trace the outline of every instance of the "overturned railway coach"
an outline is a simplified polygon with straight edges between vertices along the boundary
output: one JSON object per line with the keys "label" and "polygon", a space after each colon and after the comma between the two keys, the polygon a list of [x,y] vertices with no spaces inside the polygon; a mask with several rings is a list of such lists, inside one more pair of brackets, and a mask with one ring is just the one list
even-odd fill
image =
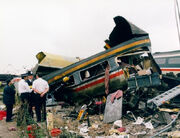
{"label": "overturned railway coach", "polygon": [[[142,71],[154,73],[160,72],[159,71],[158,67],[151,54],[150,48],[151,46],[150,40],[148,36],[143,36],[139,37],[135,37],[112,48],[103,51],[99,53],[63,68],[62,69],[51,73],[42,77],[49,82],[51,91],[54,95],[57,100],[65,100],[69,102],[77,102],[85,100],[86,98],[90,98],[102,95],[105,95],[105,87],[107,78],[108,76],[108,89],[109,93],[114,92],[119,89],[124,90],[128,89],[127,81],[130,76],[138,75],[138,71],[144,72]],[[149,61],[144,64],[142,64],[145,59]],[[65,78],[68,78],[66,82],[64,82]],[[137,69],[137,65],[140,69]]]}

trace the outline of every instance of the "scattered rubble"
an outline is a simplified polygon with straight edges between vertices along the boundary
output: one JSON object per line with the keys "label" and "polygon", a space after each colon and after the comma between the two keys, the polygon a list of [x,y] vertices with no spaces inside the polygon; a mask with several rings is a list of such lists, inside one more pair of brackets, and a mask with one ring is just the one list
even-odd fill
{"label": "scattered rubble", "polygon": [[[134,78],[129,80],[128,85],[129,86],[128,90],[124,92],[120,90],[117,91],[108,95],[107,94],[107,99],[104,97],[98,98],[94,98],[85,103],[81,106],[79,105],[73,106],[67,103],[63,102],[56,102],[54,98],[47,101],[48,105],[46,109],[47,109],[47,119],[46,123],[36,123],[34,120],[30,125],[24,126],[9,125],[5,128],[0,127],[0,132],[2,132],[1,128],[2,129],[6,129],[9,133],[13,135],[26,137],[30,137],[37,138],[41,133],[41,136],[56,137],[64,138],[65,137],[71,138],[96,137],[119,137],[126,138],[130,137],[134,138],[139,137],[155,137],[160,136],[179,137],[180,133],[180,119],[179,121],[180,107],[179,97],[180,91],[180,85],[166,85],[164,81],[156,78],[156,73],[154,76],[144,77],[140,77]],[[0,126],[5,123],[5,107],[2,105],[0,105]],[[18,115],[18,104],[13,111],[15,114],[13,118],[14,122],[18,121],[16,119]],[[153,87],[149,87],[149,81],[154,79],[154,82],[152,83]],[[160,84],[161,83],[163,88],[153,85]],[[163,77],[166,79],[168,77]]]}
{"label": "scattered rubble", "polygon": [[[48,114],[47,119],[47,128],[51,137],[72,137],[76,138],[85,137],[119,137],[119,136],[124,138],[127,137],[145,137],[166,136],[171,136],[177,137],[179,136],[180,122],[178,119],[179,115],[179,108],[173,109],[169,108],[171,104],[168,104],[168,108],[164,105],[164,107],[157,110],[152,115],[146,116],[142,116],[141,112],[138,112],[138,109],[133,111],[126,111],[126,113],[123,112],[121,117],[117,120],[107,123],[103,122],[104,117],[104,113],[103,113],[97,108],[92,108],[96,111],[92,114],[88,114],[89,122],[88,125],[87,116],[80,119],[82,120],[78,120],[78,117],[80,110],[85,108],[79,108],[79,110],[73,106],[67,106],[60,105],[47,107]],[[10,126],[6,128],[10,133],[18,131],[20,129],[14,126]],[[33,133],[28,133],[28,137],[33,137]],[[167,130],[172,130],[168,133]],[[28,126],[28,131],[30,128]],[[114,102],[117,100],[116,98]],[[3,119],[0,123],[2,123]]]}

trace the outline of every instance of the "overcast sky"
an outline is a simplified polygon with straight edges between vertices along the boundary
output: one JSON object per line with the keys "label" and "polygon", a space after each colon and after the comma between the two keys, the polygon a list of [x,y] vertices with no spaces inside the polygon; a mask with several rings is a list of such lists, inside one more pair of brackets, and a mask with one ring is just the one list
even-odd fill
{"label": "overcast sky", "polygon": [[147,32],[148,32],[151,40],[152,48],[152,52],[163,51],[178,50],[180,49],[174,11],[174,0],[99,0],[27,0],[0,0],[0,73],[18,73],[23,71],[23,68],[28,69],[34,66],[37,62],[35,55],[41,51],[68,56],[73,57],[80,56],[78,57],[84,58],[104,50],[104,40],[107,39],[115,25],[112,18],[118,15],[122,16]]}

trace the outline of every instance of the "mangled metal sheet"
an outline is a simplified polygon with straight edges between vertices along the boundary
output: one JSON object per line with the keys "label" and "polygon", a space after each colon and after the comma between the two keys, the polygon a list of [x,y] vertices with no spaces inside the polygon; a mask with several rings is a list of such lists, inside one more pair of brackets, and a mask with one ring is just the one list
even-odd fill
{"label": "mangled metal sheet", "polygon": [[39,52],[36,56],[36,57],[38,61],[38,65],[37,63],[35,67],[34,67],[32,71],[34,74],[37,73],[42,74],[42,76],[43,76],[50,73],[58,70],[72,64],[73,63],[79,61],[79,59],[71,57],[68,57],[60,55],[52,54],[44,52]]}
{"label": "mangled metal sheet", "polygon": [[122,115],[122,99],[123,99],[122,97],[118,98],[115,98],[113,102],[112,101],[112,96],[116,93],[111,93],[113,94],[109,94],[107,97],[106,105],[105,107],[104,118],[103,122],[106,123],[114,122],[115,121],[121,119]]}

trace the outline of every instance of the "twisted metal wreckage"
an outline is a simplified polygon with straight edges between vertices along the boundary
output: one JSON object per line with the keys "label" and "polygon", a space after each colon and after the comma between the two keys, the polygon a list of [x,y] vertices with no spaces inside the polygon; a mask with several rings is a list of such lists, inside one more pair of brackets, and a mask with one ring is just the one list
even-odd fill
{"label": "twisted metal wreckage", "polygon": [[[62,100],[71,103],[82,103],[86,101],[90,100],[95,97],[101,97],[107,93],[105,93],[107,86],[106,77],[107,67],[108,69],[108,92],[112,93],[120,89],[123,90],[123,102],[127,107],[132,108],[136,107],[139,102],[141,101],[145,103],[150,99],[157,95],[159,91],[154,89],[162,85],[161,71],[159,66],[158,66],[151,53],[151,45],[148,33],[137,27],[131,23],[129,23],[131,27],[133,35],[133,38],[118,45],[103,51],[94,55],[71,64],[64,67],[46,75],[42,77],[49,82],[50,87],[50,91],[54,96],[57,101]],[[105,47],[110,47],[107,43]]]}
{"label": "twisted metal wreckage", "polygon": [[[120,89],[123,90],[124,97],[124,103],[128,106],[132,108],[136,107],[140,101],[146,102],[157,94],[158,91],[152,90],[155,88],[157,89],[162,83],[161,70],[151,54],[151,45],[149,37],[147,33],[141,29],[129,22],[133,34],[133,38],[127,41],[121,43],[113,47],[109,46],[106,42],[106,50],[103,51],[85,59],[78,61],[74,61],[63,66],[63,68],[56,68],[56,71],[49,72],[44,74],[43,78],[49,82],[50,86],[50,92],[54,95],[56,100],[62,100],[66,101],[70,103],[80,103],[91,99],[95,97],[106,95],[105,91],[106,85],[106,71],[108,68],[108,80],[109,86],[108,92],[111,93],[116,91]],[[41,51],[38,55],[43,54]],[[43,59],[46,55],[43,55]],[[155,59],[158,61],[158,58]]]}
{"label": "twisted metal wreckage", "polygon": [[[133,35],[133,38],[127,41],[121,43],[115,46],[110,48],[108,44],[106,44],[107,49],[101,52],[87,58],[71,64],[58,70],[43,76],[43,78],[49,82],[51,92],[57,101],[61,101],[62,100],[71,103],[83,103],[96,97],[101,97],[106,94],[107,88],[109,93],[112,93],[118,90],[123,90],[123,106],[127,106],[129,108],[133,108],[137,106],[141,100],[145,103],[150,99],[157,95],[157,90],[155,93],[153,89],[161,85],[161,78],[160,80],[161,71],[159,67],[155,61],[151,53],[151,45],[149,37],[147,33],[141,29],[131,23],[129,23],[131,27]],[[104,79],[108,76],[109,79]]]}
{"label": "twisted metal wreckage", "polygon": [[[160,67],[164,67],[165,66],[160,66],[155,62],[157,61],[160,65],[159,61],[161,61],[157,53],[155,55],[156,58],[154,59],[151,53],[151,45],[148,33],[139,28],[132,23],[128,22],[131,28],[132,33],[133,37],[131,39],[112,47],[107,39],[106,41],[105,50],[87,58],[78,61],[74,61],[65,65],[61,68],[56,68],[55,71],[43,73],[47,74],[42,77],[49,82],[50,87],[50,91],[49,96],[54,100],[59,101],[63,101],[67,102],[71,104],[87,104],[92,101],[96,98],[101,98],[115,92],[119,90],[123,90],[123,102],[122,107],[124,113],[129,110],[135,109],[142,110],[142,115],[152,114],[162,105],[168,101],[174,98],[180,94],[180,88],[179,84],[178,73],[176,69],[175,77],[169,76],[162,74]],[[168,73],[166,72],[162,69],[163,73]],[[36,72],[38,72],[37,67],[36,68]],[[44,55],[41,60],[46,56]]]}

